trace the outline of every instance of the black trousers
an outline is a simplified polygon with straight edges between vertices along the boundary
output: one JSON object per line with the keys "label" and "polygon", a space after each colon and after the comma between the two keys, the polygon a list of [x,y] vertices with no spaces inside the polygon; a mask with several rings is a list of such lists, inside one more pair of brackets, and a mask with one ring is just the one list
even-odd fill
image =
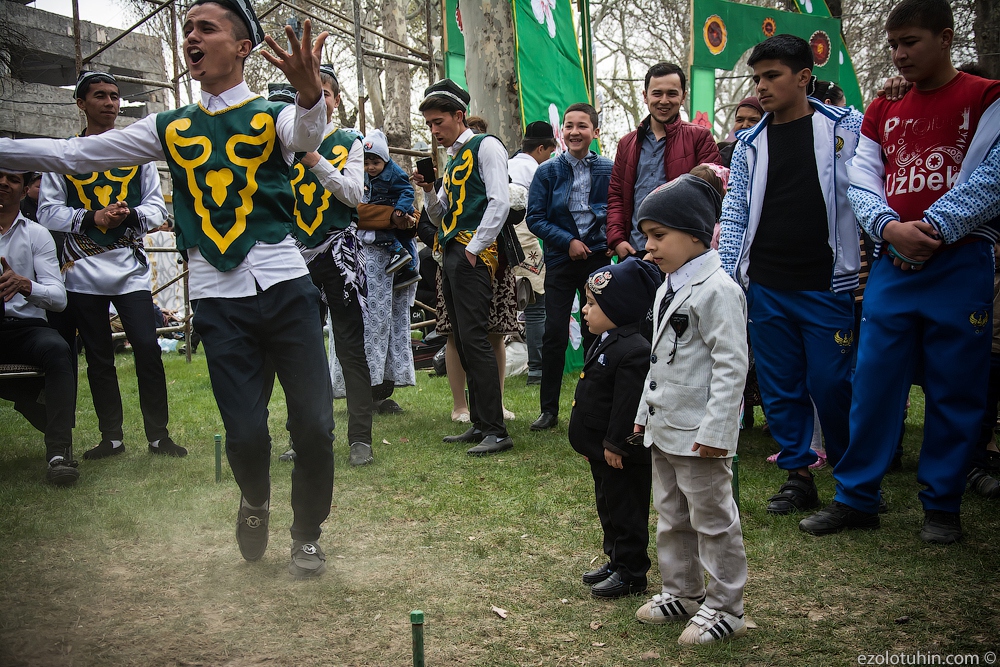
{"label": "black trousers", "polygon": [[603,549],[610,560],[612,570],[618,572],[627,581],[645,581],[651,563],[647,552],[649,540],[648,528],[651,487],[651,467],[649,463],[632,463],[625,458],[623,470],[612,468],[603,460],[589,459],[595,486],[595,494],[598,514],[604,533]]}
{"label": "black trousers", "polygon": [[[76,403],[76,378],[74,373],[75,359],[68,346],[61,336],[42,319],[5,321],[0,326],[0,363],[16,363],[40,366],[45,374],[44,378],[0,381],[0,397],[14,401],[14,407],[36,428],[43,432],[46,446],[46,461],[57,454],[71,459],[72,440]],[[38,402],[40,392],[44,387],[44,404]]]}
{"label": "black trousers", "polygon": [[244,497],[251,505],[260,506],[270,498],[269,474],[271,441],[267,423],[270,392],[275,372],[285,392],[289,427],[296,455],[292,476],[291,503],[294,517],[290,535],[296,540],[311,541],[317,539],[331,508],[334,476],[332,390],[322,330],[320,295],[308,276],[279,283],[248,298],[202,298],[193,302],[197,325],[204,344],[213,391],[226,429],[226,452],[231,469]]}
{"label": "black trousers", "polygon": [[445,246],[443,270],[442,292],[452,324],[457,351],[466,374],[469,393],[470,420],[485,436],[494,435],[500,438],[508,436],[503,416],[502,398],[495,355],[488,339],[487,323],[493,294],[491,276],[488,268],[478,257],[473,267],[466,256],[465,246],[455,240]]}
{"label": "black trousers", "polygon": [[[561,386],[564,373],[566,348],[569,340],[569,323],[573,300],[579,291],[581,305],[586,302],[586,285],[589,275],[594,271],[609,264],[611,259],[602,252],[594,252],[586,260],[570,261],[551,267],[546,267],[545,286],[545,326],[542,343],[542,377],[540,389],[540,411],[558,415]],[[581,329],[583,336],[583,349],[588,350],[595,339],[581,319]]]}
{"label": "black trousers", "polygon": [[350,444],[357,443],[372,444],[372,417],[373,403],[370,371],[365,350],[365,333],[362,309],[355,290],[351,290],[349,298],[344,298],[344,278],[331,256],[327,253],[309,263],[309,268],[314,285],[324,290],[328,304],[334,333],[335,352],[343,371],[347,395],[348,421],[348,440]]}
{"label": "black trousers", "polygon": [[[152,297],[150,291],[138,291],[116,296],[94,295],[68,292],[68,314],[75,322],[85,349],[88,366],[87,373],[102,436],[106,440],[123,440],[123,415],[122,402],[115,365],[114,350],[109,315],[109,304],[114,304],[133,351],[135,363],[140,405],[147,441],[153,441],[168,437],[168,405],[166,383],[160,348],[157,339]],[[66,341],[75,350],[75,341]]]}

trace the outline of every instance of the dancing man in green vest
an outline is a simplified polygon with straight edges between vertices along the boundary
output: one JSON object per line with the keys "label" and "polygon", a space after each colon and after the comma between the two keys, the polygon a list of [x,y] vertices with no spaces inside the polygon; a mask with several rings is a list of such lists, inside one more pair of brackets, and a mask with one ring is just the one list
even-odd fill
{"label": "dancing man in green vest", "polygon": [[[101,434],[100,444],[85,452],[84,459],[98,459],[124,453],[123,410],[115,363],[109,304],[113,305],[133,350],[140,405],[150,453],[183,458],[188,451],[174,442],[168,432],[168,399],[165,375],[156,330],[158,324],[154,313],[150,270],[143,246],[144,234],[160,226],[167,216],[156,165],[149,162],[142,165],[73,175],[48,173],[43,176],[37,219],[60,240],[68,302],[66,310],[50,319],[75,353],[78,330],[86,353],[88,379]],[[85,71],[80,76],[74,93],[77,104],[88,120],[83,136],[99,135],[114,128],[120,105],[119,86],[110,73]]]}
{"label": "dancing man in green vest", "polygon": [[304,155],[293,165],[291,182],[295,197],[293,234],[316,286],[323,290],[331,317],[335,351],[343,369],[347,396],[348,418],[349,463],[354,467],[373,463],[372,444],[372,394],[370,370],[365,352],[363,309],[367,295],[363,249],[357,237],[357,206],[362,199],[364,188],[364,153],[360,136],[351,130],[339,129],[333,122],[333,115],[340,102],[340,87],[331,64],[323,64],[320,68],[327,122],[324,139],[318,150]]}
{"label": "dancing man in green vest", "polygon": [[[213,391],[225,425],[227,457],[241,491],[236,534],[242,557],[251,562],[263,557],[268,542],[270,438],[267,427],[270,375],[267,360],[271,360],[286,394],[290,430],[297,456],[292,475],[292,547],[289,571],[296,577],[316,576],[325,571],[325,557],[317,542],[331,507],[334,469],[332,396],[320,317],[320,296],[288,231],[292,223],[294,200],[288,176],[295,152],[316,151],[322,140],[326,117],[318,68],[325,32],[312,45],[310,21],[304,23],[302,44],[288,27],[289,52],[267,37],[247,0],[198,0],[189,9],[183,22],[183,51],[192,77],[201,83],[201,103],[149,116],[125,129],[65,140],[0,140],[0,152],[10,167],[74,174],[111,169],[165,159],[174,184],[174,213],[178,248],[187,252],[191,295],[198,329],[204,342]],[[243,62],[265,38],[273,52],[262,56],[281,70],[298,93],[295,105],[274,104],[252,93],[243,79]]]}
{"label": "dancing man in green vest", "polygon": [[[497,137],[475,133],[465,124],[470,95],[450,79],[444,79],[428,87],[419,108],[431,132],[440,144],[447,147],[450,158],[444,172],[442,187],[438,192],[427,197],[425,207],[430,218],[439,228],[435,241],[436,250],[442,253],[443,282],[442,290],[448,312],[453,321],[455,342],[467,377],[471,426],[465,433],[444,438],[445,442],[474,444],[467,453],[476,457],[510,450],[514,444],[505,427],[498,370],[494,354],[488,339],[487,323],[492,296],[492,278],[498,267],[497,237],[509,213],[509,179],[507,171],[507,151]],[[434,187],[414,171],[413,182],[430,194]]]}

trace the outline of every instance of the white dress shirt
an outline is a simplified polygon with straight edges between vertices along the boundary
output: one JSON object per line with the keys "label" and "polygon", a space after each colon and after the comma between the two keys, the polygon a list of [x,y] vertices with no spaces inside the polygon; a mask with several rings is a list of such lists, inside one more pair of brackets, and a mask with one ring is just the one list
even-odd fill
{"label": "white dress shirt", "polygon": [[[110,130],[101,134],[60,140],[50,139],[0,139],[0,151],[6,168],[74,174],[105,170],[166,159],[156,129],[156,115],[150,115],[125,128]],[[258,285],[265,290],[275,284],[309,274],[304,261],[289,236],[275,244],[256,243],[241,264],[227,272],[220,272],[201,256],[196,247],[189,250],[190,298],[237,298],[255,295]],[[322,96],[311,109],[304,109],[297,104],[288,105],[280,112],[275,125],[284,161],[290,165],[296,152],[316,151],[322,140],[325,128],[326,107]],[[241,83],[217,96],[201,91],[201,105],[210,113],[237,105],[255,97],[245,82]]]}
{"label": "white dress shirt", "polygon": [[508,160],[508,172],[511,183],[518,185],[530,190],[530,185],[539,166],[538,162],[531,156],[520,151]]}
{"label": "white dress shirt", "polygon": [[673,272],[665,275],[670,289],[676,294],[682,287],[688,283],[710,254],[708,251],[694,258],[693,258]]}
{"label": "white dress shirt", "polygon": [[0,253],[13,272],[31,280],[31,290],[27,298],[18,293],[4,305],[4,317],[27,319],[37,318],[46,319],[46,310],[59,312],[65,309],[67,302],[66,290],[60,272],[53,239],[50,233],[43,227],[19,214],[5,234],[0,234]]}
{"label": "white dress shirt", "polygon": [[[138,291],[151,291],[152,287],[149,267],[140,263],[130,248],[117,248],[96,255],[75,260],[64,276],[66,289],[71,292],[95,295],[115,296]],[[81,228],[87,209],[78,209],[68,206],[68,184],[65,178],[59,174],[45,173],[42,179],[37,217],[40,224],[52,231],[79,234],[84,233]],[[142,235],[160,226],[166,218],[167,213],[161,191],[158,172],[154,163],[150,162],[141,166],[139,177],[142,196],[141,203],[133,209],[138,214]]]}
{"label": "white dress shirt", "polygon": [[[478,153],[479,171],[485,186],[488,203],[482,218],[466,249],[470,253],[477,255],[486,249],[494,242],[507,218],[509,211],[509,182],[506,150],[500,141],[494,137],[488,135],[480,144]],[[434,197],[426,197],[426,209],[431,220],[439,227],[448,210],[448,198],[443,186]],[[453,158],[459,151],[475,134],[472,129],[466,129],[448,150],[448,155]]]}

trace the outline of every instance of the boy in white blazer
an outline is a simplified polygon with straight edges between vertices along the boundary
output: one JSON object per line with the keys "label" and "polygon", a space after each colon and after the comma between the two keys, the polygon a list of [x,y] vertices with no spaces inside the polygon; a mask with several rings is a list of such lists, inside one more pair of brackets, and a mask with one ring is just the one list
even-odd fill
{"label": "boy in white blazer", "polygon": [[[645,199],[639,210],[640,230],[647,238],[646,249],[666,277],[654,304],[654,330],[650,368],[636,418],[635,432],[644,432],[644,445],[651,448],[654,506],[658,514],[657,549],[663,589],[635,613],[640,622],[655,624],[687,620],[678,644],[704,644],[744,635],[743,598],[747,567],[740,520],[732,492],[732,460],[737,448],[740,406],[748,364],[746,337],[746,302],[741,288],[724,272],[718,253],[709,248],[715,223],[721,211],[721,197],[706,181],[686,174],[658,188]],[[705,570],[710,576],[705,587]]]}

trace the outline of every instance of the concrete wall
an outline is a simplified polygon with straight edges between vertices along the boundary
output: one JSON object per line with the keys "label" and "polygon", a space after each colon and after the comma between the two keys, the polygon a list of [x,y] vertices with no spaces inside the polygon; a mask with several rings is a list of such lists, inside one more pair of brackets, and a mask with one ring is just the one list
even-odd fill
{"label": "concrete wall", "polygon": [[[79,132],[81,124],[71,91],[57,86],[72,86],[76,81],[74,41],[71,18],[27,7],[10,0],[0,0],[0,12],[21,29],[29,43],[27,50],[15,57],[14,73],[27,82],[6,84],[0,95],[0,135],[20,137],[30,136],[67,137]],[[83,68],[163,82],[167,78],[163,54],[163,41],[134,31]],[[124,110],[118,126],[122,127],[147,114],[168,109],[172,99],[172,91],[148,85],[121,82],[120,87],[124,101],[145,103],[144,107]],[[86,57],[123,31],[83,21],[81,25],[82,53]]]}

